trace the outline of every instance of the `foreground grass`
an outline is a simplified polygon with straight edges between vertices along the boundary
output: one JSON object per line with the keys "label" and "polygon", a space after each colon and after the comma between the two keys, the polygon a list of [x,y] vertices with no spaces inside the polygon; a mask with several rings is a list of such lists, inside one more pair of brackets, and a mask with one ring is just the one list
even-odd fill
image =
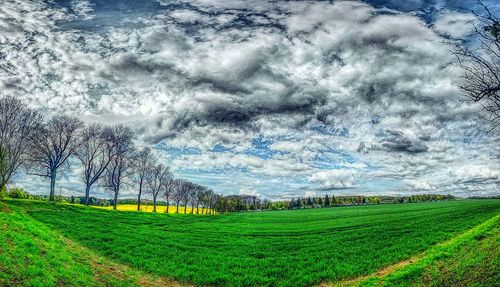
{"label": "foreground grass", "polygon": [[96,286],[100,287],[111,286],[181,286],[175,282],[154,277],[120,264],[115,263],[102,257],[72,241],[65,238],[41,223],[30,217],[25,213],[25,209],[14,204],[7,204],[0,201],[0,286],[4,287],[35,286]]}
{"label": "foreground grass", "polygon": [[462,286],[496,286],[500,279],[500,215],[496,216],[456,237],[432,247],[421,254],[380,270],[374,274],[353,279],[342,282],[334,282],[330,284],[323,284],[323,286],[335,286],[339,287],[354,286],[434,286],[438,287],[451,286],[457,287]]}
{"label": "foreground grass", "polygon": [[146,272],[200,285],[235,286],[308,286],[324,282],[331,282],[370,274],[385,266],[393,264],[421,253],[433,245],[453,237],[497,215],[500,210],[500,200],[472,200],[426,203],[336,208],[275,212],[249,213],[209,216],[189,216],[143,213],[116,212],[66,205],[49,205],[45,203],[12,201],[9,206],[26,210],[33,218],[60,232],[66,237],[112,260]]}

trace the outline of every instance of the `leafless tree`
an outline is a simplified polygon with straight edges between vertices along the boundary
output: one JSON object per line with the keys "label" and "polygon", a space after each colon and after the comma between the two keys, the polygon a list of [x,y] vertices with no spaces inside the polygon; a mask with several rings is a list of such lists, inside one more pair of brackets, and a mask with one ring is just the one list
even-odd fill
{"label": "leafless tree", "polygon": [[204,197],[205,192],[207,189],[204,185],[194,184],[190,192],[191,208],[192,206],[191,214],[194,214],[194,210],[196,209],[196,214],[199,214],[199,206]]}
{"label": "leafless tree", "polygon": [[172,178],[171,174],[168,167],[161,164],[155,164],[157,165],[152,165],[146,173],[146,179],[149,191],[152,195],[153,199],[153,212],[156,212],[157,200],[158,195],[164,190],[165,186],[165,182]]}
{"label": "leafless tree", "polygon": [[[456,56],[459,67],[463,70],[463,84],[459,87],[471,101],[480,103],[483,107],[492,123],[491,131],[500,125],[500,24],[498,16],[494,15],[488,7],[488,6],[478,0],[478,5],[481,9],[471,11],[479,20],[479,25],[474,26],[475,32],[472,38],[472,43],[467,41],[453,42],[454,47],[453,54]],[[478,40],[477,44],[473,41]]]}
{"label": "leafless tree", "polygon": [[114,145],[118,143],[113,138],[113,130],[100,124],[91,124],[82,129],[81,138],[82,143],[76,151],[76,156],[84,166],[82,178],[85,184],[85,204],[89,205],[90,191],[92,186],[104,176],[107,167],[113,157],[113,152],[115,152]]}
{"label": "leafless tree", "polygon": [[0,189],[3,189],[10,181],[13,175],[24,161],[23,161],[29,146],[29,142],[33,134],[42,122],[42,116],[35,111],[28,108],[18,99],[11,97],[1,97],[0,100]]}
{"label": "leafless tree", "polygon": [[189,192],[191,188],[192,184],[190,181],[183,179],[176,179],[174,184],[175,190],[173,194],[173,199],[176,204],[176,213],[179,213],[179,207],[182,202],[184,205],[184,213],[186,213],[187,203],[189,199]]}
{"label": "leafless tree", "polygon": [[166,207],[166,213],[169,213],[169,208],[171,198],[172,199],[174,192],[175,194],[176,186],[175,187],[176,182],[175,179],[172,177],[170,178],[164,182],[164,186],[163,191],[164,191],[164,195],[166,202],[167,206]]}
{"label": "leafless tree", "polygon": [[137,210],[140,211],[141,202],[141,198],[146,181],[147,172],[150,170],[152,165],[154,164],[153,160],[153,156],[150,148],[146,147],[141,149],[138,154],[134,163],[134,167],[135,173],[134,180],[138,187],[138,197]]}
{"label": "leafless tree", "polygon": [[196,184],[193,184],[192,188],[189,190],[188,195],[188,201],[191,206],[191,214],[194,214],[194,209],[197,202],[198,196],[198,191],[200,186]]}
{"label": "leafless tree", "polygon": [[176,206],[176,213],[179,213],[179,209],[180,203],[182,200],[182,179],[175,179],[173,183],[173,188],[172,199],[174,202]]}
{"label": "leafless tree", "polygon": [[194,185],[192,182],[185,180],[183,184],[182,194],[181,194],[184,210],[184,214],[188,213],[187,212],[187,205],[189,204],[192,193],[192,192],[194,189]]}
{"label": "leafless tree", "polygon": [[54,197],[55,183],[58,169],[66,163],[69,157],[73,155],[81,143],[81,138],[78,133],[83,125],[81,121],[73,117],[67,116],[54,116],[47,122],[41,125],[33,134],[30,141],[30,148],[28,156],[28,160],[30,164],[31,174],[50,178],[50,193],[49,200],[54,202]]}
{"label": "leafless tree", "polygon": [[206,214],[213,214],[214,212],[215,193],[213,190],[209,189],[206,192],[206,201],[207,207]]}
{"label": "leafless tree", "polygon": [[118,197],[121,187],[127,177],[131,175],[132,171],[131,169],[133,161],[134,152],[134,148],[132,140],[134,135],[130,128],[122,125],[118,125],[113,127],[109,135],[107,136],[109,141],[112,142],[112,157],[106,169],[105,184],[106,188],[112,192],[114,197],[113,204],[113,209],[116,210]]}

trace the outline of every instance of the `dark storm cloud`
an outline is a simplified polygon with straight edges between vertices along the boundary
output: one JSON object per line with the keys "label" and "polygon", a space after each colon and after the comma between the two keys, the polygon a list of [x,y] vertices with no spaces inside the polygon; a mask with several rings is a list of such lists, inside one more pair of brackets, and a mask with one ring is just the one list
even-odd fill
{"label": "dark storm cloud", "polygon": [[426,152],[429,148],[419,139],[411,139],[402,132],[393,130],[386,130],[383,134],[384,139],[381,142],[381,146],[385,149],[389,151],[416,153]]}

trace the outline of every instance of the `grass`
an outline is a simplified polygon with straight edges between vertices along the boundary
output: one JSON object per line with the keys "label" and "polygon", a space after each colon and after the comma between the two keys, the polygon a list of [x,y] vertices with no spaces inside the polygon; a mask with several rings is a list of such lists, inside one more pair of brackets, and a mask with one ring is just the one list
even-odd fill
{"label": "grass", "polygon": [[[137,205],[131,204],[122,204],[117,206],[117,210],[122,211],[137,211]],[[141,211],[146,212],[153,212],[153,205],[148,205],[144,204],[142,205],[141,206]],[[158,213],[166,213],[166,206],[162,205],[158,205],[156,209]],[[169,206],[169,212],[167,213],[177,213],[177,210],[176,206]],[[99,206],[92,206],[92,207],[109,210],[111,210],[114,208],[111,206],[105,206],[107,207]],[[190,214],[191,213],[193,208],[189,207],[186,207],[186,212]],[[179,211],[178,213],[184,213],[184,207],[179,207]],[[206,212],[206,209],[198,208],[199,213],[204,212]],[[195,207],[193,211],[195,215],[197,211]]]}
{"label": "grass", "polygon": [[117,286],[142,286],[151,287],[166,286],[173,287],[181,285],[171,280],[156,277],[124,265],[115,263],[72,241],[62,236],[56,231],[52,230],[42,223],[35,220],[26,214],[25,206],[20,201],[13,204],[7,204],[0,201],[0,286],[5,287],[36,286],[94,286],[98,287]]}
{"label": "grass", "polygon": [[[308,286],[324,282],[333,282],[370,274],[385,266],[393,264],[421,253],[438,243],[454,237],[482,223],[498,214],[500,210],[500,200],[470,200],[462,201],[333,208],[276,212],[244,213],[213,216],[140,213],[134,212],[117,212],[77,206],[25,201],[8,201],[8,207],[26,210],[29,219],[48,231],[53,230],[105,258],[141,271],[199,285],[234,286]],[[85,286],[76,282],[71,286]]]}
{"label": "grass", "polygon": [[416,258],[414,264],[407,264],[387,274],[378,274],[367,276],[349,284],[339,284],[339,286],[434,286],[438,287],[451,286],[455,287],[466,286],[496,286],[500,280],[500,214],[463,234],[445,242],[432,247]]}
{"label": "grass", "polygon": [[22,209],[14,205],[8,205],[0,202],[0,286],[84,286],[89,282],[95,282],[94,286],[104,286],[118,282],[111,278],[101,281],[101,285],[97,280],[90,262],[82,258],[82,254],[69,247],[65,239],[41,223],[26,215]]}

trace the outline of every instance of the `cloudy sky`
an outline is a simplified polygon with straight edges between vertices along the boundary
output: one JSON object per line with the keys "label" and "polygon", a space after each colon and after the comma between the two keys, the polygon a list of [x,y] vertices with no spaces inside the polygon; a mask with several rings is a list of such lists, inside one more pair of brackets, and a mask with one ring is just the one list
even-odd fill
{"label": "cloudy sky", "polygon": [[[450,193],[461,196],[500,194],[500,130],[485,134],[490,127],[477,106],[463,102],[459,91],[460,71],[455,65],[443,37],[466,38],[476,20],[462,8],[470,8],[474,1],[417,0],[327,1],[205,0],[2,0],[0,7],[0,94],[17,96],[46,115],[61,114],[75,115],[87,122],[126,123],[137,131],[137,145],[154,147],[159,159],[171,166],[174,174],[208,186],[221,193],[259,194],[270,199],[317,194],[387,194]],[[49,182],[19,174],[16,182],[34,192],[45,193]],[[81,191],[83,186],[78,177],[65,174],[58,183],[65,193]],[[75,165],[72,174],[79,173]]]}

